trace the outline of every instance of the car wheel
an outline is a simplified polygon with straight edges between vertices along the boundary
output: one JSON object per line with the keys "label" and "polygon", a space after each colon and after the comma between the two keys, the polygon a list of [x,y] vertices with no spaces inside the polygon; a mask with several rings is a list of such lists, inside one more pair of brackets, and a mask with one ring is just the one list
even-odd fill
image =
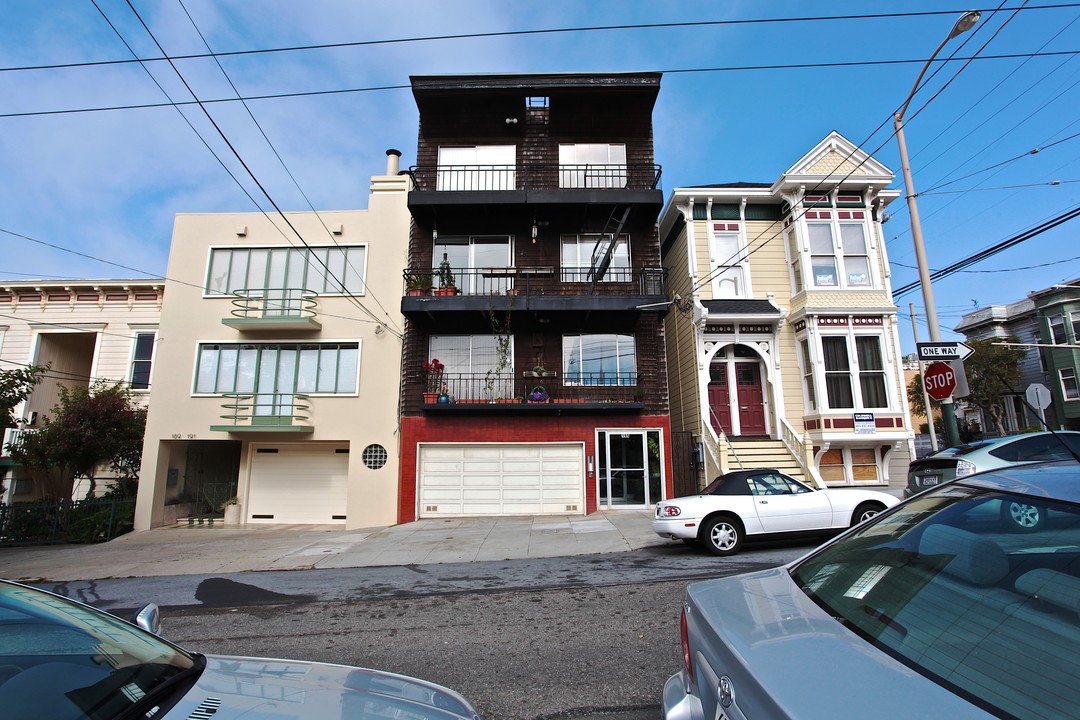
{"label": "car wheel", "polygon": [[1003,524],[1009,529],[1018,532],[1032,532],[1038,530],[1044,525],[1046,518],[1046,510],[1036,505],[1013,501],[1002,500],[1000,513]]}
{"label": "car wheel", "polygon": [[884,506],[879,503],[873,502],[868,502],[858,505],[853,513],[851,520],[851,526],[853,527],[875,516],[884,510]]}
{"label": "car wheel", "polygon": [[729,516],[721,516],[709,520],[702,529],[701,540],[708,551],[714,555],[725,556],[735,554],[741,547],[744,532],[741,524],[736,518]]}

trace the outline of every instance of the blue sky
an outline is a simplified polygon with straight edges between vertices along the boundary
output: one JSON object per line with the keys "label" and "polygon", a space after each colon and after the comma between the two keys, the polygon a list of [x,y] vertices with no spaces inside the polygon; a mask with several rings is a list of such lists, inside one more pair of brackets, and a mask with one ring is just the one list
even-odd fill
{"label": "blue sky", "polygon": [[[782,22],[548,33],[388,43],[221,58],[226,74],[245,97],[346,89],[352,92],[249,101],[258,128],[239,102],[208,104],[210,114],[280,208],[291,210],[365,207],[369,177],[385,170],[385,149],[399,148],[405,168],[415,162],[417,113],[407,85],[411,74],[517,72],[664,71],[654,116],[656,156],[663,169],[663,188],[743,181],[772,182],[833,129],[861,145],[902,179],[890,120],[925,61],[965,9],[984,10],[976,29],[949,43],[938,57],[1018,56],[948,62],[916,96],[907,113],[907,137],[930,267],[940,269],[1080,206],[1080,4],[1013,1],[974,7],[938,2],[877,2],[549,0],[545,3],[286,0],[131,0],[142,19],[170,56],[207,52],[199,33],[218,52],[469,34],[623,25],[778,19]],[[150,104],[192,100],[189,91],[166,62],[147,64],[159,87],[138,63],[23,71],[8,68],[132,59],[123,39],[141,58],[160,57],[160,50],[123,0],[4,0],[0,25],[0,258],[0,280],[143,277],[164,275],[174,214],[183,213],[270,210],[271,206],[196,106],[182,109],[198,136],[173,106],[43,115],[47,111]],[[964,311],[1020,299],[1028,292],[1080,275],[1079,221],[1065,223],[933,285],[945,339]],[[893,203],[885,231],[895,289],[917,280],[908,214],[902,200]],[[236,97],[213,59],[177,60],[185,82],[204,100]],[[919,290],[898,297],[904,350],[912,350],[908,302],[922,315]],[[800,21],[795,18],[922,12],[946,14]],[[739,68],[850,63],[841,67]]]}

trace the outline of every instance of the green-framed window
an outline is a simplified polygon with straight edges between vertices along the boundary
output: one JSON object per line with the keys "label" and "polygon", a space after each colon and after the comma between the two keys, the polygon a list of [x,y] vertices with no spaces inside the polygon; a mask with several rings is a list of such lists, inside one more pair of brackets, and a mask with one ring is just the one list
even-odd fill
{"label": "green-framed window", "polygon": [[332,294],[362,294],[365,289],[364,279],[366,270],[367,249],[365,245],[342,246],[213,248],[210,255],[205,288],[206,295],[226,295],[242,289],[253,290],[280,289],[286,288],[311,290],[321,295]]}
{"label": "green-framed window", "polygon": [[235,393],[264,393],[355,394],[357,390],[359,353],[359,343],[281,343],[265,344],[225,343],[201,344],[198,349],[195,388],[196,394]]}

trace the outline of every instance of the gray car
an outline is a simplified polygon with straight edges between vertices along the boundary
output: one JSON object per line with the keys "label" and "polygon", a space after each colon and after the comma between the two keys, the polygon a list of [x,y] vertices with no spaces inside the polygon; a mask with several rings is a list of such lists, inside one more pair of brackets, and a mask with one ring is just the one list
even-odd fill
{"label": "gray car", "polygon": [[[670,720],[818,719],[871,718],[878,720],[1006,718],[1075,719],[1080,713],[1076,692],[1080,677],[1080,467],[1074,462],[1011,467],[967,477],[917,495],[857,527],[788,566],[691,585],[687,590],[681,623],[684,668],[668,680],[663,691],[663,715]],[[1004,522],[1001,507],[1008,502],[1038,506],[1047,520],[1032,532],[1018,533]]]}
{"label": "gray car", "polygon": [[7,720],[189,720],[197,718],[219,720],[310,720],[479,720],[475,708],[459,694],[442,686],[405,676],[342,665],[262,658],[206,655],[188,652],[148,631],[156,627],[156,608],[149,606],[139,615],[139,627],[91,607],[24,585],[0,580],[0,716]]}
{"label": "gray car", "polygon": [[1011,465],[1062,460],[1080,456],[1080,432],[1069,431],[1027,433],[980,440],[947,449],[910,463],[904,497],[909,497],[927,488],[964,476]]}

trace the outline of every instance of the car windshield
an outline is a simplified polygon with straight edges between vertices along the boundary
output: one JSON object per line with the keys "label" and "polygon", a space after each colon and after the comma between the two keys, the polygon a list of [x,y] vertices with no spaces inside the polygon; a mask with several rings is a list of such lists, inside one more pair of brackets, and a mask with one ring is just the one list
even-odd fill
{"label": "car windshield", "polygon": [[154,707],[153,695],[201,667],[201,658],[187,654],[178,648],[115,617],[44,592],[22,586],[0,582],[0,713],[7,720],[40,720],[104,720],[118,717],[146,697],[148,712]]}
{"label": "car windshield", "polygon": [[[1075,718],[1075,692],[1080,680],[1080,507],[1041,499],[1032,506],[1024,498],[982,488],[954,484],[920,495],[897,510],[810,555],[791,570],[795,581],[822,608],[865,639],[917,671],[996,715],[1020,718]],[[1040,517],[1038,522],[1017,523],[1023,518]]]}

